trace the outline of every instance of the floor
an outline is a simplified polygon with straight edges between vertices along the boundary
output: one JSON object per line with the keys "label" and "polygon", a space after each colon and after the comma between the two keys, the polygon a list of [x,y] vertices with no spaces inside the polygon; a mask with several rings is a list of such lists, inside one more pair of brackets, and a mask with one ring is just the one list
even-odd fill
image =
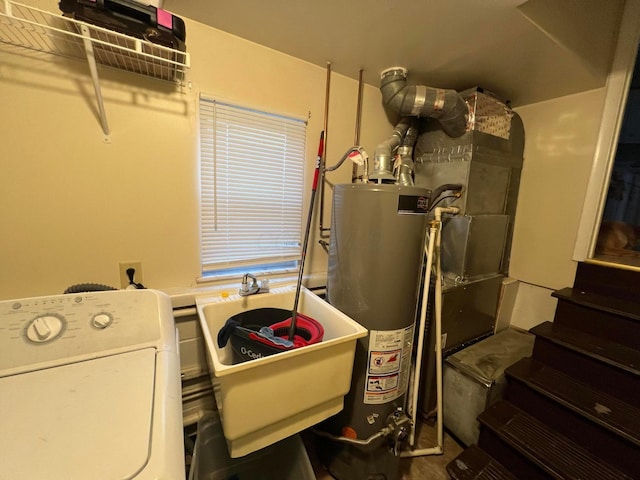
{"label": "floor", "polygon": [[[401,459],[401,480],[419,479],[424,480],[445,480],[450,479],[445,470],[446,465],[462,452],[464,447],[459,444],[445,432],[444,451],[443,455],[436,455]],[[437,434],[435,426],[421,422],[419,422],[417,433],[416,449],[432,447],[436,445]],[[310,442],[305,441],[309,455],[317,480],[332,480],[333,478],[319,463],[312,446],[310,446]]]}

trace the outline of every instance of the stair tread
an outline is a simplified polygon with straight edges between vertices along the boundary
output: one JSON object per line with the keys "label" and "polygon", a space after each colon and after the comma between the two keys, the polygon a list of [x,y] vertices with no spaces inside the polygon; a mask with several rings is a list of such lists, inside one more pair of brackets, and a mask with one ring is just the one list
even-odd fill
{"label": "stair tread", "polygon": [[586,333],[577,330],[563,325],[556,324],[552,322],[544,322],[529,330],[529,331],[537,336],[545,339],[570,349],[626,371],[632,374],[640,376],[640,351],[627,346]]}
{"label": "stair tread", "polygon": [[552,292],[552,296],[561,300],[568,301],[579,305],[622,316],[635,320],[640,321],[640,303],[597,293],[584,291],[576,288],[568,287]]}
{"label": "stair tread", "polygon": [[447,465],[446,469],[451,478],[455,480],[515,480],[518,478],[513,475],[503,466],[487,453],[474,444],[466,449],[452,461]]}
{"label": "stair tread", "polygon": [[554,478],[586,478],[594,480],[603,480],[615,478],[621,480],[631,478],[603,461],[518,408],[506,401],[499,401],[488,407],[478,418],[483,428],[488,428],[509,445],[538,466]]}
{"label": "stair tread", "polygon": [[508,377],[521,381],[529,387],[602,426],[635,444],[640,446],[640,409],[614,397],[604,392],[600,391],[532,358],[525,358],[506,369],[505,373]]}

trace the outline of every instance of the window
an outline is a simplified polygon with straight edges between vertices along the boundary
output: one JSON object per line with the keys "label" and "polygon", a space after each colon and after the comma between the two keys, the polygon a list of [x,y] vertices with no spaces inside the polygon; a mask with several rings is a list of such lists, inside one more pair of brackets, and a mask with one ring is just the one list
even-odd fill
{"label": "window", "polygon": [[282,270],[296,268],[301,250],[301,227],[306,123],[302,120],[259,111],[215,100],[201,95],[199,105],[201,181],[201,259],[203,275],[218,275],[251,271]]}

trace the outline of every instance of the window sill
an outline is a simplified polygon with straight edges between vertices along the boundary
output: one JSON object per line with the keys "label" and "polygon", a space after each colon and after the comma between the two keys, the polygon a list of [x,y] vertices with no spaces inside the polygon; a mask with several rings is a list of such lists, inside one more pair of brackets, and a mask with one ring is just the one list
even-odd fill
{"label": "window sill", "polygon": [[[191,307],[195,305],[195,298],[200,296],[220,294],[224,292],[237,293],[241,283],[242,276],[237,276],[233,277],[229,276],[228,278],[221,278],[201,277],[196,280],[197,286],[191,287],[163,289],[163,291],[171,297],[174,308],[180,308]],[[268,279],[270,284],[270,288],[276,288],[291,285],[295,285],[297,281],[297,272],[290,272],[290,273],[278,275],[257,275],[258,280]],[[303,285],[307,288],[311,289],[322,288],[326,286],[327,273],[325,271],[303,275]]]}

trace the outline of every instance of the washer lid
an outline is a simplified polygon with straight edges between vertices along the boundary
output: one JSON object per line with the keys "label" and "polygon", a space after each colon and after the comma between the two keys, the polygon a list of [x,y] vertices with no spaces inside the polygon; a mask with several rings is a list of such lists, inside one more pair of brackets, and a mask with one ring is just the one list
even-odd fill
{"label": "washer lid", "polygon": [[43,478],[52,479],[132,479],[146,466],[151,450],[150,446],[155,370],[155,349],[148,348],[125,353],[4,378],[0,378],[0,470],[2,478],[19,479]]}

